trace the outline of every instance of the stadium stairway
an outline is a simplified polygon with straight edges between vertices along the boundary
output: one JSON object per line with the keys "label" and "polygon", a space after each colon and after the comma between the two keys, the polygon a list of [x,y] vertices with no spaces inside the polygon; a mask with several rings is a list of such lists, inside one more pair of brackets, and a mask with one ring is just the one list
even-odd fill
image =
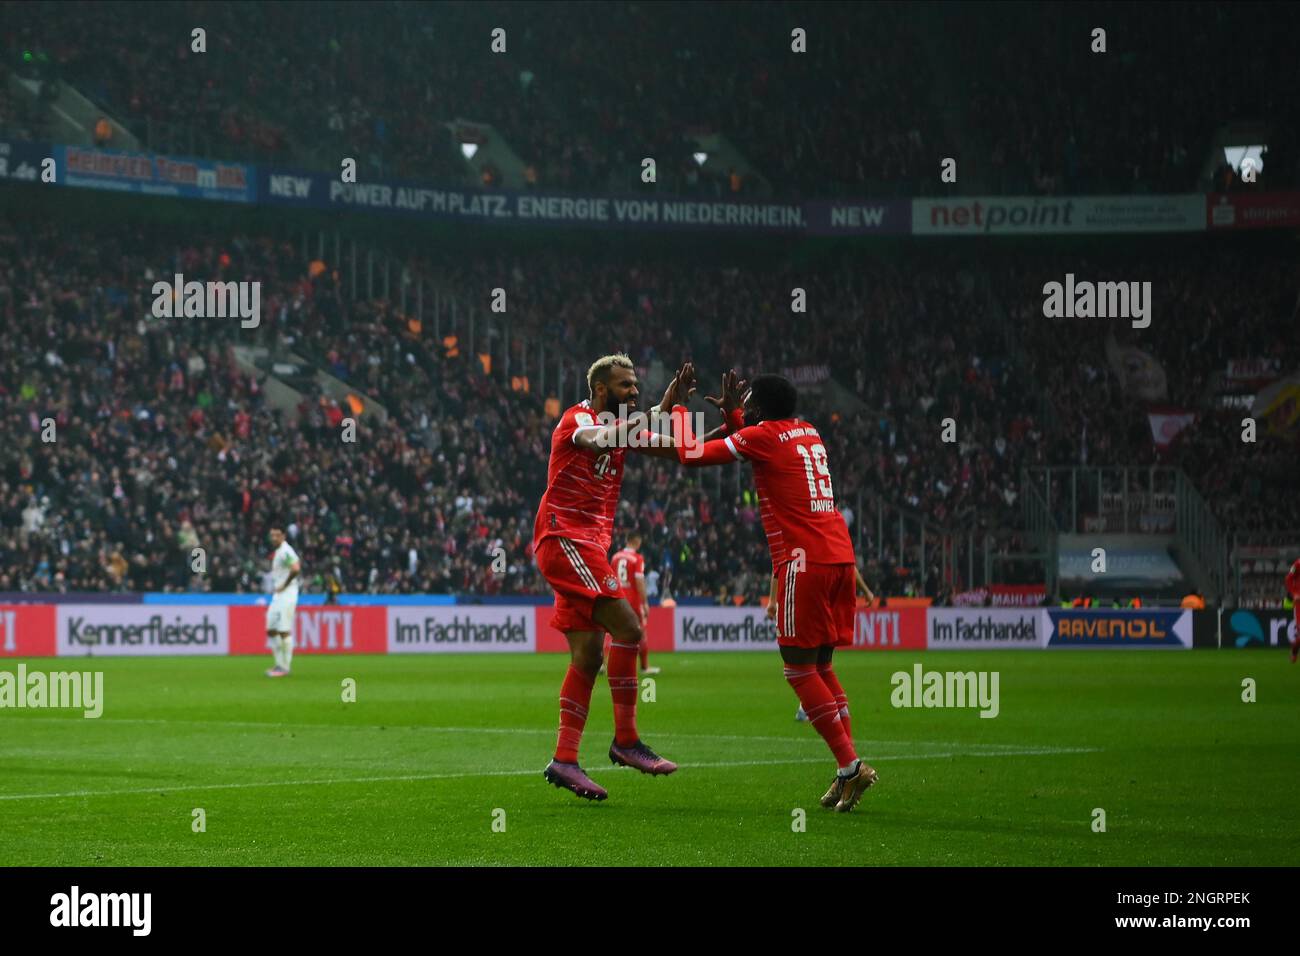
{"label": "stadium stairway", "polygon": [[[346,409],[349,397],[357,392],[341,380],[313,365],[308,359],[292,353],[273,356],[265,347],[248,347],[234,346],[233,352],[240,371],[257,376],[268,404],[287,418],[295,417],[299,405],[307,397],[305,388],[314,388]],[[370,420],[382,425],[389,419],[389,411],[371,396],[363,398],[366,414]]]}
{"label": "stadium stairway", "polygon": [[1228,541],[1210,507],[1187,474],[1178,468],[1176,475],[1176,517],[1175,524],[1176,544],[1172,552],[1185,573],[1208,602],[1221,601],[1229,592],[1228,567]]}
{"label": "stadium stairway", "polygon": [[112,145],[117,149],[140,150],[140,141],[110,112],[101,108],[67,82],[59,82],[52,88],[56,91],[52,99],[42,97],[42,83],[55,82],[14,77],[9,80],[10,92],[30,99],[31,103],[46,113],[46,127],[57,142],[69,145],[94,146],[94,128],[100,118],[106,119],[112,128]]}
{"label": "stadium stairway", "polygon": [[492,167],[500,177],[498,185],[503,188],[514,190],[524,190],[527,186],[525,172],[527,165],[512,147],[505,136],[489,123],[457,118],[454,122],[444,123],[457,143],[476,143],[478,149],[465,160],[467,167],[474,170],[476,178],[481,176],[485,167]]}

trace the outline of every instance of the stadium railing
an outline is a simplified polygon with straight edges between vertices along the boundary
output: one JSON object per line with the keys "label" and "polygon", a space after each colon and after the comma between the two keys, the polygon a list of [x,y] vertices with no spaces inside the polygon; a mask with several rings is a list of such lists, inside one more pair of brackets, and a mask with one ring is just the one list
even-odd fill
{"label": "stadium railing", "polygon": [[1191,480],[1182,470],[1176,471],[1176,502],[1177,512],[1175,531],[1181,543],[1209,577],[1206,599],[1222,601],[1229,595],[1228,554],[1227,541],[1211,509]]}
{"label": "stadium railing", "polygon": [[366,246],[336,230],[331,233],[303,231],[299,239],[303,256],[325,259],[332,249],[332,260],[340,269],[350,298],[385,299],[395,304],[402,316],[415,319],[429,332],[421,337],[435,348],[462,350],[468,355],[479,356],[486,375],[513,387],[516,379],[520,387],[544,397],[555,396],[563,407],[570,399],[575,403],[585,397],[585,369],[562,355],[542,339],[518,330],[507,318],[473,306],[410,263],[404,263],[383,250]]}
{"label": "stadium railing", "polygon": [[1049,598],[1057,593],[1059,577],[1058,542],[1060,531],[1047,500],[1032,479],[1027,468],[1021,479],[1021,499],[1023,510],[1023,524],[1034,549],[1033,553],[1042,564],[1045,589]]}

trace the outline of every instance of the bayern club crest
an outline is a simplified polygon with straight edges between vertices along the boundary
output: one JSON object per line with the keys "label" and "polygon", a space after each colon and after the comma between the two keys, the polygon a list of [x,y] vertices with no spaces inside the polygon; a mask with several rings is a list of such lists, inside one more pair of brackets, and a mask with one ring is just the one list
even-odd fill
{"label": "bayern club crest", "polygon": [[612,591],[617,591],[617,579],[613,576],[606,577],[605,584],[606,588]]}

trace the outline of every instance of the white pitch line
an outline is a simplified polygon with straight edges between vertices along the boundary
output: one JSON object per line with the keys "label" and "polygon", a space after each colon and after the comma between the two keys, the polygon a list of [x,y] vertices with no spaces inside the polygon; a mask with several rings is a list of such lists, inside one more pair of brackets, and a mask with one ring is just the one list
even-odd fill
{"label": "white pitch line", "polygon": [[[208,719],[127,718],[109,718],[96,721],[96,728],[119,724],[209,725],[265,729],[297,729],[326,731],[345,730],[380,730],[380,725],[350,725],[346,724],[249,722]],[[518,728],[452,727],[424,725],[383,725],[383,730],[411,730],[431,732],[520,735],[533,734],[555,735],[556,730],[536,727]],[[666,732],[651,732],[649,736],[685,739],[788,742],[820,739],[816,734],[795,736],[706,734]],[[1013,744],[913,741],[868,740],[855,738],[855,744],[885,746],[977,747],[995,749],[1019,750],[1021,745]],[[84,725],[86,718],[74,717],[32,717],[33,723],[46,722],[73,722]]]}
{"label": "white pitch line", "polygon": [[[298,787],[364,783],[406,782],[474,778],[540,775],[540,769],[507,771],[471,771],[454,773],[338,778],[319,780],[280,781],[165,786],[101,791],[80,791],[57,793],[0,795],[0,801],[78,798],[108,796],[293,786]],[[945,759],[954,757],[1027,756],[1050,754],[1100,752],[1092,748],[1041,749],[985,754],[958,753],[916,754],[873,756],[872,760],[878,763],[884,761]],[[760,761],[706,762],[679,765],[681,769],[699,769],[832,763],[830,757]],[[629,769],[624,767],[592,769],[586,772],[592,775]]]}
{"label": "white pitch line", "polygon": [[[351,725],[343,724],[250,722],[218,720],[143,718],[101,719],[96,726],[104,727],[116,724],[167,724],[209,725],[266,729],[296,729],[325,731],[344,730],[381,730],[380,725]],[[517,735],[534,734],[555,735],[557,730],[537,727],[523,728],[455,727],[422,725],[383,725],[383,730],[411,730],[433,732]],[[802,736],[717,735],[709,734],[654,733],[655,737],[671,737],[703,739],[770,741],[782,742],[807,739]],[[84,718],[71,717],[36,718],[32,721],[84,722]],[[959,746],[956,744],[931,744],[938,746]]]}

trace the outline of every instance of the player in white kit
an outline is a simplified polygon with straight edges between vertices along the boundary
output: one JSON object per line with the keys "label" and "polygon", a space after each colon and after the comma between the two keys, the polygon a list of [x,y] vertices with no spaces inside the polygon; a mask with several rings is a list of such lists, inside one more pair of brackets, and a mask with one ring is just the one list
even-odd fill
{"label": "player in white kit", "polygon": [[272,574],[273,592],[267,614],[267,628],[268,640],[273,652],[275,666],[266,672],[267,677],[282,677],[289,676],[293,653],[293,624],[299,590],[299,578],[301,567],[298,555],[285,539],[283,528],[273,526],[270,530],[270,539],[275,549],[272,559]]}

